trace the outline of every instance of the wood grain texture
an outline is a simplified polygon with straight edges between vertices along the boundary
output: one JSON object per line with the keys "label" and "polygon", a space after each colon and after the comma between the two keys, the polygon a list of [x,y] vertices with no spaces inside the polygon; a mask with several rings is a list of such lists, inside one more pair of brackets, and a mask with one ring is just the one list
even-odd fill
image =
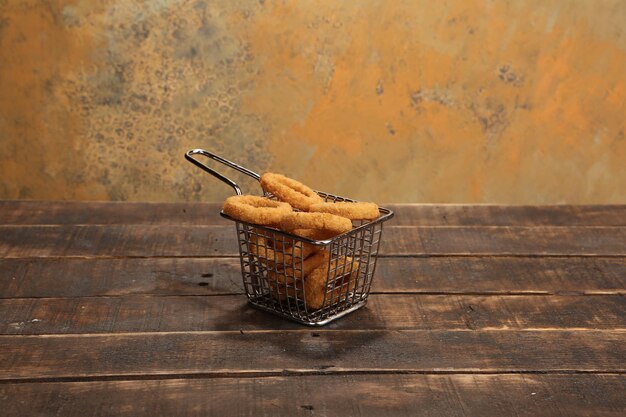
{"label": "wood grain texture", "polygon": [[40,201],[14,200],[12,201],[0,201],[0,224],[13,225],[63,225],[94,224],[112,225],[117,224],[172,225],[227,225],[231,222],[220,217],[221,203],[160,203],[138,202],[90,202],[68,201]]}
{"label": "wood grain texture", "polygon": [[520,416],[596,416],[621,417],[626,406],[626,375],[506,375],[348,375],[330,376],[320,375],[234,379],[230,378],[210,379],[190,379],[1,384],[0,392],[6,417],[30,415],[62,415],[66,417],[99,416],[144,416],[167,415],[185,416],[270,415],[297,416],[325,415],[373,417],[386,416],[467,416],[498,417],[511,415]]}
{"label": "wood grain texture", "polygon": [[[11,225],[39,225],[116,224],[225,225],[230,223],[219,216],[222,203],[172,203],[41,201],[14,200],[12,201],[0,201],[0,224]],[[469,226],[626,226],[626,205],[586,205],[524,206],[476,205],[382,204],[394,211],[396,216],[389,225],[444,226],[462,225]]]}
{"label": "wood grain texture", "polygon": [[444,227],[410,227],[392,227],[386,229],[381,253],[388,256],[425,255],[449,256],[454,255],[557,255],[621,255],[626,253],[626,228],[602,227],[563,228],[559,227],[469,227],[460,226]]}
{"label": "wood grain texture", "polygon": [[94,259],[40,258],[38,259],[0,259],[0,297],[55,297],[110,296],[134,294],[165,295],[207,295],[243,293],[240,258],[185,258],[135,259],[131,258],[115,259]]}
{"label": "wood grain texture", "polygon": [[595,205],[517,206],[487,205],[441,205],[393,204],[388,206],[397,214],[389,225],[397,226],[401,225],[422,226],[626,226],[626,205]]}
{"label": "wood grain texture", "polygon": [[179,256],[231,256],[238,255],[235,230],[233,226],[205,226],[199,227],[162,225],[158,226],[134,225],[110,225],[106,226],[0,226],[0,255],[9,258],[32,257],[126,257]]}
{"label": "wood grain texture", "polygon": [[0,202],[0,340],[0,397],[5,415],[140,415],[265,415],[453,415],[624,415],[626,382],[626,206],[542,206],[538,207],[395,205],[397,216],[385,232],[369,305],[321,329],[309,329],[248,307],[242,292],[240,267],[233,225],[219,218],[217,204]]}
{"label": "wood grain texture", "polygon": [[[92,226],[0,226],[0,256],[7,258],[46,257],[194,257],[237,256],[237,242],[234,228],[230,226],[170,226],[122,225]],[[388,256],[446,256],[490,255],[547,256],[551,255],[626,256],[626,227],[583,227],[577,228],[547,227],[389,227],[384,231],[380,254]]]}
{"label": "wood grain texture", "polygon": [[[383,258],[378,259],[376,275],[372,287],[372,292],[399,293],[410,293],[550,294],[626,294],[626,258],[472,257],[430,258],[426,257],[408,258]],[[239,258],[225,258],[93,259],[41,258],[37,259],[0,259],[0,298],[23,297],[61,297],[112,296],[136,294],[153,295],[218,295],[243,293]]]}
{"label": "wood grain texture", "polygon": [[282,330],[278,331],[179,333],[152,333],[21,336],[0,336],[0,379],[5,380],[120,376],[195,375],[232,376],[270,374],[280,375],[285,372],[306,373],[363,372],[450,372],[455,373],[478,372],[498,373],[509,372],[626,372],[626,331],[571,331],[567,330],[517,331],[509,330],[493,331],[373,330],[363,331],[327,330],[318,332]]}
{"label": "wood grain texture", "polygon": [[[0,334],[60,334],[150,332],[182,332],[191,331],[306,329],[299,325],[249,307],[244,296],[228,296],[206,297],[201,296],[149,297],[126,296],[126,297],[16,299],[0,300]],[[617,329],[626,331],[626,297],[612,296],[581,297],[575,296],[461,296],[425,295],[371,295],[366,307],[324,327],[324,329],[364,330],[373,329],[471,330],[586,329]]]}
{"label": "wood grain texture", "polygon": [[382,292],[473,293],[509,294],[514,293],[565,294],[607,294],[626,293],[626,258],[615,258],[569,257],[565,258],[535,257],[437,257],[433,258],[380,258],[377,264],[376,277],[373,284],[373,290]]}

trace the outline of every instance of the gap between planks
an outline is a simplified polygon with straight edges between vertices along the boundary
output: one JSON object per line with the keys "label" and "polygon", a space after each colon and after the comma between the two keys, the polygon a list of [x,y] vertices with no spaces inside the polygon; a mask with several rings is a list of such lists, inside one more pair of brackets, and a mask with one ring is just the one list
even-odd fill
{"label": "gap between planks", "polygon": [[617,370],[617,371],[562,369],[548,370],[482,370],[468,371],[432,370],[425,371],[417,370],[376,369],[364,370],[344,370],[340,369],[332,370],[304,370],[284,369],[273,371],[234,371],[209,373],[205,372],[191,373],[170,373],[145,375],[141,374],[118,374],[78,377],[55,377],[0,379],[0,385],[36,383],[75,382],[131,381],[144,381],[204,379],[233,379],[313,376],[325,376],[329,377],[338,376],[360,375],[364,376],[369,375],[452,375],[557,375],[569,376],[574,375],[598,375],[617,376],[626,375],[626,371]]}
{"label": "gap between planks", "polygon": [[[520,228],[530,229],[539,228],[562,229],[621,229],[626,228],[626,225],[389,225],[385,224],[383,230],[396,229],[432,228],[443,229],[489,229]],[[184,224],[180,225],[174,224],[161,225],[155,224],[133,223],[85,223],[69,224],[59,223],[57,224],[0,224],[0,228],[54,228],[77,227],[113,227],[126,226],[155,227],[164,226],[195,227],[192,225]],[[213,228],[220,229],[230,226],[234,226],[234,222],[232,225],[226,224],[204,224],[194,226],[200,228],[209,229]]]}
{"label": "gap between planks", "polygon": [[435,333],[439,332],[460,333],[486,333],[509,332],[524,333],[549,332],[556,333],[560,332],[567,333],[622,333],[626,334],[626,328],[614,328],[601,330],[589,328],[523,328],[519,329],[503,328],[489,328],[469,329],[457,328],[448,330],[440,329],[418,329],[412,328],[404,329],[400,328],[392,329],[329,329],[321,327],[308,327],[304,328],[293,329],[231,330],[209,330],[187,331],[170,331],[148,332],[143,331],[133,332],[105,333],[35,334],[0,334],[0,340],[5,339],[46,339],[79,338],[101,338],[134,336],[148,336],[153,337],[179,335],[192,335],[196,336],[207,335],[234,335],[279,334],[286,334],[353,333],[395,333],[399,332],[420,333]]}
{"label": "gap between planks", "polygon": [[[544,297],[592,297],[615,296],[625,296],[626,289],[617,291],[595,291],[584,292],[568,291],[558,292],[536,291],[470,292],[472,291],[460,292],[451,291],[445,292],[419,291],[370,291],[369,295],[404,296],[402,295],[429,296],[467,296],[490,297],[517,297],[521,296]],[[163,298],[174,297],[178,298],[193,297],[216,297],[245,296],[245,292],[222,292],[224,293],[194,294],[162,294],[138,293],[111,295],[58,296],[37,296],[15,297],[6,297],[0,296],[0,300],[70,300],[93,299],[112,299],[135,298]]]}
{"label": "gap between planks", "polygon": [[[450,254],[442,253],[430,253],[428,254],[378,254],[376,258],[409,258],[421,259],[434,258],[535,258],[626,258],[626,253],[622,254],[555,254],[551,253],[543,254],[521,253],[523,254],[507,253],[454,253]],[[97,260],[101,259],[105,260],[126,259],[234,259],[239,260],[239,256],[233,254],[217,255],[204,254],[202,255],[131,255],[127,256],[115,255],[102,255],[90,256],[80,255],[46,256],[6,256],[0,259],[13,260],[22,260],[26,261],[33,260]]]}

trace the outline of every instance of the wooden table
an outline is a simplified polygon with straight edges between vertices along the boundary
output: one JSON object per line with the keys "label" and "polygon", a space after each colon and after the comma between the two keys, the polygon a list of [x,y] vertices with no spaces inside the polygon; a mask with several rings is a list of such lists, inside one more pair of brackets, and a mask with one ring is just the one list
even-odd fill
{"label": "wooden table", "polygon": [[307,328],[247,307],[243,293],[233,225],[220,218],[216,204],[89,203],[0,201],[0,402],[2,415],[126,415],[131,416],[184,415],[336,415],[523,416],[626,415],[626,206],[577,206],[539,207],[391,205],[398,215],[385,228],[377,272],[367,307],[323,328]]}

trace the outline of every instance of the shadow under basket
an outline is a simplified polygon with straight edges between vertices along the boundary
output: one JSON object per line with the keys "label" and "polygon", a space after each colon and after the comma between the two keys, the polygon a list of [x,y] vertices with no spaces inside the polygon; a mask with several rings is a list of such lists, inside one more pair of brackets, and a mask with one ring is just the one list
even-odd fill
{"label": "shadow under basket", "polygon": [[[243,222],[221,212],[221,216],[235,222],[245,292],[250,304],[257,308],[306,325],[322,326],[364,306],[367,300],[375,270],[382,235],[383,223],[394,215],[391,210],[379,207],[379,218],[369,221],[353,221],[353,230],[325,240],[313,240],[272,228]],[[199,154],[222,163],[259,180],[261,176],[249,170],[203,150],[196,149],[187,153],[186,158],[199,167],[232,186],[241,195],[239,187],[233,182],[192,157]],[[327,202],[354,201],[349,199],[321,192],[316,192]],[[266,197],[274,199],[271,194],[265,193]]]}

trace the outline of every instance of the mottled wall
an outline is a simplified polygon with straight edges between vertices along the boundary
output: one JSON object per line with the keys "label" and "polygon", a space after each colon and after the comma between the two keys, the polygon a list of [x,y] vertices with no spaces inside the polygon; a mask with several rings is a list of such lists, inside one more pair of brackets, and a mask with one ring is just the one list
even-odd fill
{"label": "mottled wall", "polygon": [[291,1],[127,0],[0,0],[0,198],[151,200],[219,200],[231,191],[182,160],[183,151],[196,147],[211,149],[255,170],[283,172],[324,190],[361,199],[406,202],[589,203],[626,201],[626,0]]}

